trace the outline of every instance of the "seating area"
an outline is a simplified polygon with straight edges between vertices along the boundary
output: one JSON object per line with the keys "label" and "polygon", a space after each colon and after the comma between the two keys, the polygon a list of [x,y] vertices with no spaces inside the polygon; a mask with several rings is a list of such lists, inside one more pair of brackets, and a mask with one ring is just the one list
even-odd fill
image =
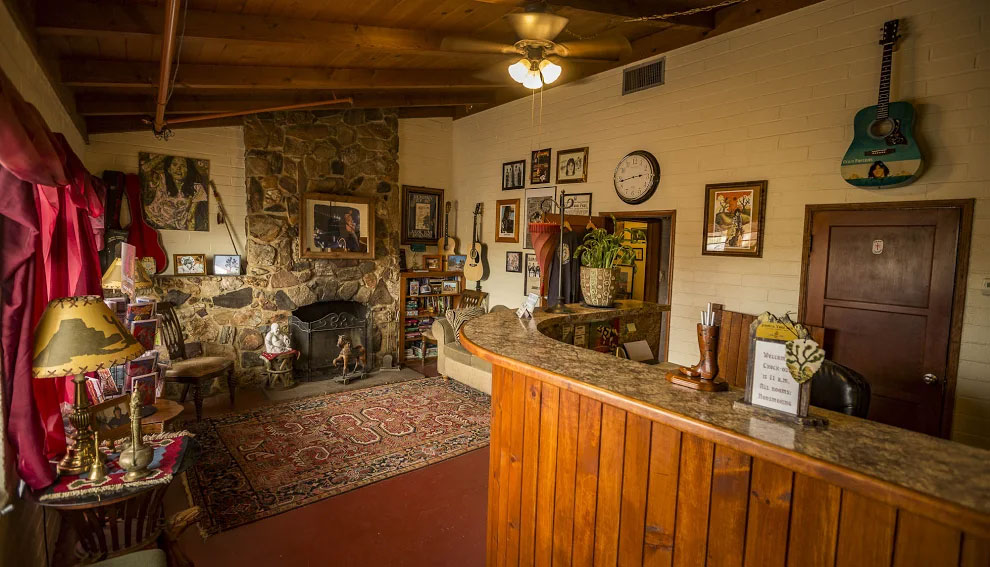
{"label": "seating area", "polygon": [[985,0],[453,0],[248,2],[228,0],[9,0],[0,8],[0,567],[325,565],[419,567],[599,566],[990,567],[990,246],[990,3]]}

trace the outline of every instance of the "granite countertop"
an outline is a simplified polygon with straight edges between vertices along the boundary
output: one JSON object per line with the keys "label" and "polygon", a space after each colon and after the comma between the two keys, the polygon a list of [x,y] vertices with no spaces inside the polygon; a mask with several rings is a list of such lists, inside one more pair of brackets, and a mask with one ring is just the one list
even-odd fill
{"label": "granite countertop", "polygon": [[812,408],[811,414],[826,416],[830,422],[826,429],[807,428],[796,424],[760,418],[750,412],[733,408],[733,403],[743,397],[743,391],[736,389],[714,393],[699,392],[668,383],[663,375],[675,365],[665,364],[650,366],[557,341],[543,334],[541,330],[566,318],[573,324],[608,318],[659,313],[670,307],[636,301],[620,301],[613,310],[590,309],[575,305],[573,314],[551,314],[538,309],[532,319],[520,320],[513,311],[494,312],[467,322],[462,329],[462,340],[468,350],[497,365],[500,358],[508,358],[614,394],[636,403],[741,435],[936,498],[966,507],[983,514],[990,514],[990,451],[835,412]]}

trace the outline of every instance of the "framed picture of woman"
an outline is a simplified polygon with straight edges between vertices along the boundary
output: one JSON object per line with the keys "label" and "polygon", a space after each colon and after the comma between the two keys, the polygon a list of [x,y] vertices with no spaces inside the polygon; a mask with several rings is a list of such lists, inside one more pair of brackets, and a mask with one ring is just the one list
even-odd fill
{"label": "framed picture of woman", "polygon": [[519,243],[519,219],[520,199],[497,200],[497,219],[496,242]]}
{"label": "framed picture of woman", "polygon": [[587,181],[587,174],[589,147],[585,147],[559,151],[557,152],[557,183],[579,183]]}
{"label": "framed picture of woman", "polygon": [[301,257],[308,258],[373,259],[375,239],[375,198],[321,193],[305,193],[302,200],[300,241]]}

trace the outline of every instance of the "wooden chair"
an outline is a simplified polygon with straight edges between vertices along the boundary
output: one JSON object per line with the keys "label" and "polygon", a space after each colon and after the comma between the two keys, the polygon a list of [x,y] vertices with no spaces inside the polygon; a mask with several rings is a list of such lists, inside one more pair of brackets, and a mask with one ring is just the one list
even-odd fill
{"label": "wooden chair", "polygon": [[487,312],[488,293],[474,290],[464,290],[461,294],[461,300],[458,308],[479,306],[483,307]]}
{"label": "wooden chair", "polygon": [[184,403],[192,387],[197,421],[201,419],[204,390],[210,387],[214,379],[226,374],[230,403],[233,407],[235,399],[236,380],[234,374],[234,360],[220,356],[201,356],[201,346],[197,343],[185,344],[182,330],[173,306],[170,302],[159,302],[157,306],[163,340],[167,348],[170,359],[170,365],[165,374],[166,381],[183,384],[184,387],[180,402]]}

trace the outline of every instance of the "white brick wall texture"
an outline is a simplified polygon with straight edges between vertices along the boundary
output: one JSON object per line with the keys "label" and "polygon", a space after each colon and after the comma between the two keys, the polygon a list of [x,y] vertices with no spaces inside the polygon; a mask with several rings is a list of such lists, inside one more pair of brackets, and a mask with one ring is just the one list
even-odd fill
{"label": "white brick wall texture", "polygon": [[[797,311],[805,204],[967,198],[977,198],[952,437],[959,441],[990,448],[990,296],[980,294],[979,283],[990,275],[990,1],[981,0],[829,0],[773,19],[667,53],[666,85],[620,97],[620,70],[613,70],[544,92],[542,103],[526,98],[453,122],[453,183],[450,198],[460,201],[458,237],[469,237],[472,205],[483,200],[487,213],[483,228],[494,273],[485,286],[493,304],[517,305],[523,298],[523,274],[504,273],[505,251],[522,249],[522,245],[494,243],[494,207],[496,199],[523,198],[524,190],[500,191],[500,163],[529,157],[532,149],[590,146],[588,183],[560,186],[570,192],[593,192],[593,211],[677,209],[672,297],[670,360],[691,364],[698,356],[694,326],[698,311],[709,301],[725,303],[731,309],[751,313]],[[876,103],[880,63],[879,32],[884,20],[901,17],[903,38],[894,56],[892,100],[907,100],[916,105],[928,169],[916,183],[902,188],[867,191],[848,186],[839,175],[839,163],[851,138],[852,117],[859,108]],[[704,257],[700,254],[705,183],[768,179],[769,185],[764,253],[762,259]],[[616,197],[610,177],[620,157],[638,148],[650,151],[659,159],[663,172],[659,191],[648,201],[632,208]]]}

